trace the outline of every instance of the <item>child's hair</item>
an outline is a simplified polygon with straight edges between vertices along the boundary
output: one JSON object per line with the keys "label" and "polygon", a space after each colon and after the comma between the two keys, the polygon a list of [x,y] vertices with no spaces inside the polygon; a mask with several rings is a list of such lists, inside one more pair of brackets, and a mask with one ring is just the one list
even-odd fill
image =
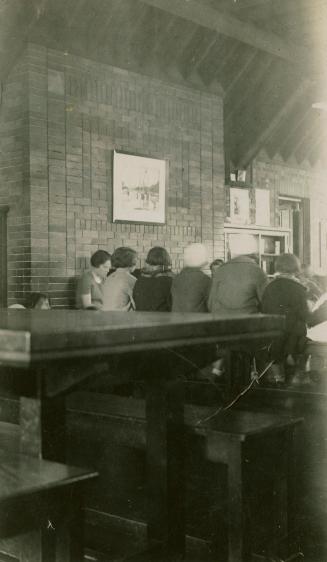
{"label": "child's hair", "polygon": [[146,259],[146,263],[151,266],[161,266],[162,270],[166,270],[170,269],[171,265],[171,259],[169,254],[165,248],[157,246],[150,249],[147,255]]}
{"label": "child's hair", "polygon": [[112,258],[111,257],[111,256],[107,251],[99,249],[91,257],[90,261],[92,266],[96,268],[100,267],[101,265],[105,263]]}
{"label": "child's hair", "polygon": [[275,265],[275,270],[280,273],[295,274],[299,273],[301,269],[301,266],[299,258],[293,254],[289,253],[285,253],[280,255],[277,259]]}
{"label": "child's hair", "polygon": [[137,258],[137,252],[131,248],[127,247],[118,247],[112,255],[111,260],[112,267],[116,269],[119,268],[126,268],[135,266]]}
{"label": "child's hair", "polygon": [[39,302],[42,301],[48,301],[49,303],[49,298],[47,294],[45,293],[36,292],[32,292],[29,296],[28,303],[28,308],[32,309],[36,308]]}
{"label": "child's hair", "polygon": [[215,259],[210,265],[210,270],[213,271],[213,269],[220,266],[224,264],[224,261],[225,260],[217,258],[219,259]]}

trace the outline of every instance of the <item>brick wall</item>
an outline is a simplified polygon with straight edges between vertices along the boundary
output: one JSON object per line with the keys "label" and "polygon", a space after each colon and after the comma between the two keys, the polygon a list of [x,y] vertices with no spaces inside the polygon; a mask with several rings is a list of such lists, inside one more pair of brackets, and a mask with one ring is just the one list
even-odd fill
{"label": "brick wall", "polygon": [[[202,241],[207,245],[211,258],[223,256],[224,188],[224,176],[222,99],[216,95],[154,79],[34,45],[28,46],[24,61],[27,74],[27,92],[30,205],[31,265],[31,290],[48,290],[55,306],[66,306],[73,303],[74,279],[88,265],[90,256],[97,248],[105,248],[112,252],[116,246],[129,245],[137,250],[141,265],[149,248],[154,245],[164,245],[172,256],[174,270],[182,266],[183,249],[189,242]],[[112,157],[114,149],[165,159],[169,170],[166,224],[162,226],[112,223]]]}
{"label": "brick wall", "polygon": [[18,65],[12,70],[6,82],[1,88],[0,99],[0,205],[4,206],[8,205],[10,209],[8,216],[8,239],[7,243],[8,261],[8,295],[9,303],[23,301],[25,292],[30,290],[31,268],[31,249],[30,234],[31,230],[30,209],[29,171],[28,148],[28,98],[26,58],[24,56]]}

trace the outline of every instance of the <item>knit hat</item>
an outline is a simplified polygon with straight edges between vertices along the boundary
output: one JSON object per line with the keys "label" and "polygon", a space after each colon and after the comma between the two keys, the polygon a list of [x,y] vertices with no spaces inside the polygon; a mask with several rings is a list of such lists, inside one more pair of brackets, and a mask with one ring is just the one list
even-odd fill
{"label": "knit hat", "polygon": [[207,251],[205,246],[200,243],[193,243],[186,247],[184,251],[184,267],[200,268],[204,266],[208,263]]}

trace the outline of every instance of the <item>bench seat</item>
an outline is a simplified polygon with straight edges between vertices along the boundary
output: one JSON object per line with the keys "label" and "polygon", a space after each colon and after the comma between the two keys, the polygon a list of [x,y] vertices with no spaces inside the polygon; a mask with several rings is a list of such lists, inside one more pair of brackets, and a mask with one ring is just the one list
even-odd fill
{"label": "bench seat", "polygon": [[[227,498],[225,522],[227,529],[228,550],[224,559],[229,562],[241,562],[252,552],[260,553],[265,545],[269,546],[271,556],[276,555],[279,548],[278,544],[288,542],[288,536],[294,532],[294,500],[295,466],[296,462],[293,449],[293,433],[301,419],[289,416],[259,412],[243,411],[234,408],[226,411],[213,407],[202,407],[186,404],[184,414],[184,418],[187,440],[199,435],[203,443],[202,451],[205,458],[211,462],[227,466],[227,479],[226,486]],[[121,445],[138,449],[146,449],[146,431],[145,404],[144,400],[111,395],[80,392],[70,396],[67,402],[71,423],[78,423],[82,418],[86,424],[88,415],[107,420],[105,427],[106,435]],[[267,504],[258,507],[257,498],[263,493],[267,494],[267,502],[272,501],[270,513]],[[134,560],[142,560],[142,555],[138,555]],[[160,548],[156,555],[160,559]]]}
{"label": "bench seat", "polygon": [[[81,562],[83,558],[83,488],[85,483],[95,478],[98,474],[94,471],[27,456],[22,454],[1,449],[0,454],[0,551],[15,557],[20,561],[31,560],[35,562]],[[14,429],[8,425],[10,433],[15,433]]]}

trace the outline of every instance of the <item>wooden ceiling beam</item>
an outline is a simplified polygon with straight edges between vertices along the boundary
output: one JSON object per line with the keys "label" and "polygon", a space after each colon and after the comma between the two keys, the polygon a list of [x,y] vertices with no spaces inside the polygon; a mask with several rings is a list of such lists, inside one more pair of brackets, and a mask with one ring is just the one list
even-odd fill
{"label": "wooden ceiling beam", "polygon": [[307,128],[304,134],[299,138],[297,142],[293,147],[292,153],[296,158],[299,163],[303,161],[307,157],[314,139],[319,135],[320,129],[320,121],[317,115],[312,119],[310,119],[310,123]]}
{"label": "wooden ceiling beam", "polygon": [[244,64],[240,64],[230,83],[226,89],[225,90],[225,97],[227,98],[239,82],[246,74],[249,68],[253,62],[257,55],[257,51],[253,49],[253,51],[252,52],[248,54],[247,58]]}
{"label": "wooden ceiling beam", "polygon": [[243,83],[242,88],[234,90],[233,94],[225,96],[225,126],[228,127],[232,121],[234,117],[242,115],[242,108],[246,109],[249,103],[253,98],[256,95],[257,89],[264,80],[264,78],[270,71],[273,64],[273,60],[268,58],[265,54],[260,53],[260,56],[255,67],[255,71],[252,73],[251,78]]}
{"label": "wooden ceiling beam", "polygon": [[173,28],[169,37],[166,42],[165,47],[162,52],[160,58],[158,58],[160,65],[165,68],[175,63],[179,64],[183,53],[188,44],[193,40],[198,30],[194,23],[190,21],[187,22],[187,26],[182,31],[180,20],[175,20]]}
{"label": "wooden ceiling beam", "polygon": [[313,116],[312,111],[313,113],[312,107],[309,105],[300,115],[297,111],[294,115],[293,119],[294,124],[293,126],[289,125],[289,129],[287,133],[282,137],[282,141],[279,143],[278,150],[285,160],[289,158],[293,152],[295,143],[299,141],[297,139],[302,138],[305,133],[307,124],[311,114]]}
{"label": "wooden ceiling beam", "polygon": [[1,7],[0,44],[0,81],[4,81],[7,77],[16,61],[23,51],[27,37],[32,31],[45,11],[50,1],[51,0],[35,0],[26,3],[24,0],[14,0],[16,1],[5,2]]}
{"label": "wooden ceiling beam", "polygon": [[247,166],[253,159],[264,145],[269,138],[282,121],[288,114],[301,97],[306,94],[312,83],[305,79],[295,90],[285,103],[270,122],[268,126],[261,133],[256,139],[255,141],[241,157],[237,165],[241,168],[246,168]]}
{"label": "wooden ceiling beam", "polygon": [[310,162],[314,164],[321,158],[323,154],[324,157],[326,151],[325,147],[327,143],[326,130],[325,126],[315,137],[312,142],[308,150],[306,157]]}
{"label": "wooden ceiling beam", "polygon": [[257,7],[263,7],[271,5],[271,0],[221,0],[217,2],[217,8],[220,9],[220,8],[227,9],[231,11],[239,11]]}
{"label": "wooden ceiling beam", "polygon": [[229,59],[232,50],[234,52],[235,43],[237,46],[238,44],[231,41],[227,42],[225,37],[220,45],[217,41],[215,46],[204,62],[201,66],[198,71],[201,76],[206,84],[208,85],[217,79],[220,80],[221,76],[221,71],[225,63],[226,59]]}
{"label": "wooden ceiling beam", "polygon": [[307,60],[307,51],[301,46],[295,46],[288,43],[276,34],[261,29],[251,23],[242,21],[224,12],[220,12],[216,9],[206,4],[201,3],[196,0],[141,0],[143,3],[169,13],[193,23],[215,31],[220,34],[227,36],[275,56],[294,63],[299,64]]}
{"label": "wooden ceiling beam", "polygon": [[216,33],[214,33],[214,36],[210,38],[210,39],[206,46],[202,51],[197,54],[195,61],[191,64],[187,64],[186,66],[185,75],[186,77],[191,74],[198,70],[198,69],[210,54],[212,50],[215,46],[218,40],[218,37]]}

